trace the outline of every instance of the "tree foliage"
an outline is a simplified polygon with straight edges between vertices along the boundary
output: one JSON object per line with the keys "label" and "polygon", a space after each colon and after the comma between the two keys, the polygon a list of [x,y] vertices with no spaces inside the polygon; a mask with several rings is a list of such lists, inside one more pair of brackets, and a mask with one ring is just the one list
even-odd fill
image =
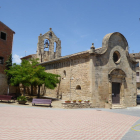
{"label": "tree foliage", "polygon": [[59,83],[58,77],[61,77],[58,75],[45,72],[45,68],[40,65],[39,64],[37,60],[38,59],[31,59],[30,61],[26,60],[22,60],[22,63],[19,65],[18,65],[14,63],[9,69],[4,71],[8,74],[6,75],[12,75],[11,79],[10,80],[10,84],[14,86],[17,85],[19,85],[21,83],[24,87],[25,90],[25,87],[34,86],[38,86],[38,96],[40,96],[40,85],[41,87],[44,83],[45,87],[46,87],[50,89],[54,89],[57,85],[57,83]]}

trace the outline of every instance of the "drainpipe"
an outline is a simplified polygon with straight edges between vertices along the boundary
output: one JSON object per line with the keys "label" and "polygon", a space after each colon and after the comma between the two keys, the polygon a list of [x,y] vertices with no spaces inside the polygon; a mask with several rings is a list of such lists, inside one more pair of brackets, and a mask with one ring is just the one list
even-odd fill
{"label": "drainpipe", "polygon": [[71,58],[70,60],[70,101],[71,99],[71,80],[75,79],[72,77],[71,76]]}

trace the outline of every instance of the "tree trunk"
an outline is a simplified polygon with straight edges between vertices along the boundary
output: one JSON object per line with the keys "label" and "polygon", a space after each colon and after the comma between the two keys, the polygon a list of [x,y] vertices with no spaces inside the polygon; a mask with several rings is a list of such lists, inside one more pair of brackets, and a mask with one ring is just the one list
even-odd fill
{"label": "tree trunk", "polygon": [[38,98],[40,98],[40,86],[38,86]]}
{"label": "tree trunk", "polygon": [[25,97],[26,90],[24,86],[24,95]]}
{"label": "tree trunk", "polygon": [[31,95],[33,95],[33,85],[31,85]]}

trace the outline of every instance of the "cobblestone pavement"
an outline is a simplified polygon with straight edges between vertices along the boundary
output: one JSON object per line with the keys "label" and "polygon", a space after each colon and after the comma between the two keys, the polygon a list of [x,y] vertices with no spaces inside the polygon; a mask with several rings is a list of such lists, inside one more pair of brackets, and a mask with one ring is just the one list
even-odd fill
{"label": "cobblestone pavement", "polygon": [[[0,105],[0,140],[52,140],[61,139],[59,140],[68,139],[75,139],[108,140],[117,140],[131,138],[135,131],[129,129],[134,125],[139,124],[140,115],[127,114],[126,112],[131,112],[132,108],[123,110],[118,110],[96,109],[78,109],[72,110],[47,108],[39,107],[16,106],[10,105]],[[140,136],[138,131],[136,139]],[[133,135],[133,140],[136,140]]]}

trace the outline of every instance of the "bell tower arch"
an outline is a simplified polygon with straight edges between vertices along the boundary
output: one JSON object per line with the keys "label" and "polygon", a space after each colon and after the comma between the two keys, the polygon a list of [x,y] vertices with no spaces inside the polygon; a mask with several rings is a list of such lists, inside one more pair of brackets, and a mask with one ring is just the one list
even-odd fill
{"label": "bell tower arch", "polygon": [[[43,62],[48,61],[61,57],[61,40],[56,36],[52,30],[52,28],[50,28],[50,31],[49,31],[43,35],[41,33],[39,37],[38,37],[37,52],[37,58],[39,58],[39,62]],[[54,43],[56,43],[56,48],[54,52],[54,49]],[[45,48],[48,48],[48,51],[45,51]]]}

